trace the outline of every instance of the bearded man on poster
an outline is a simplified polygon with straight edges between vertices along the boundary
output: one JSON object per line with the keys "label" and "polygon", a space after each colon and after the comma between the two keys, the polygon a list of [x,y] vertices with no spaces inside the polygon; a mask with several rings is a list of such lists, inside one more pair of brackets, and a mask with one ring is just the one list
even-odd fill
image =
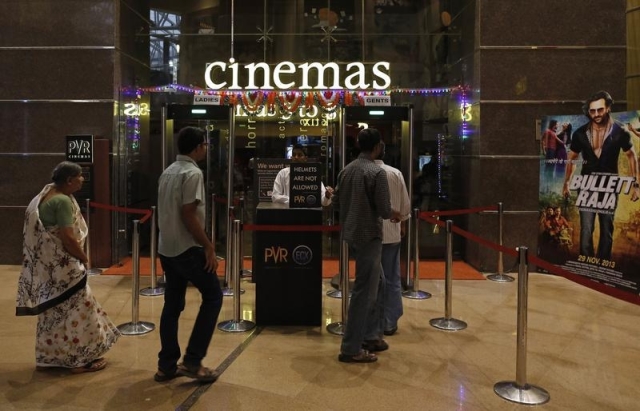
{"label": "bearded man on poster", "polygon": [[[563,187],[563,196],[569,197],[570,184],[575,167],[575,160],[582,154],[581,176],[598,175],[607,178],[612,175],[618,176],[618,160],[620,151],[624,152],[629,164],[630,177],[632,177],[631,200],[636,202],[640,196],[640,190],[638,180],[638,164],[629,133],[613,120],[610,115],[613,99],[607,91],[599,91],[588,99],[583,107],[584,114],[589,118],[589,122],[576,130],[573,135],[567,158],[568,162],[566,169]],[[611,260],[611,254],[613,242],[614,216],[617,205],[617,193],[614,205],[609,209],[600,210],[596,207],[580,207],[577,201],[577,205],[580,209],[580,254],[584,256],[595,256],[603,260]],[[594,252],[593,237],[595,218],[597,214],[600,233],[596,254]],[[598,205],[606,202],[605,196],[610,193],[598,192]]]}

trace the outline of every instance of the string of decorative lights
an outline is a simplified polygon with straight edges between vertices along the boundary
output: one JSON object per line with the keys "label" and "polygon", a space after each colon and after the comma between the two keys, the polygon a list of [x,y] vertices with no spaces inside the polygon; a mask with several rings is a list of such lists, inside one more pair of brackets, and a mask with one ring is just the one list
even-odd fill
{"label": "string of decorative lights", "polygon": [[136,88],[135,90],[139,93],[168,92],[182,92],[191,93],[197,95],[210,95],[235,94],[239,97],[243,93],[247,92],[252,93],[263,93],[268,94],[273,93],[280,96],[292,93],[302,94],[311,93],[341,93],[341,98],[347,93],[355,93],[361,96],[380,96],[389,95],[397,93],[442,95],[451,93],[455,91],[463,89],[463,86],[432,88],[396,88],[385,90],[327,90],[313,91],[297,90],[275,91],[248,90],[244,91],[235,91],[225,90],[224,92],[216,90],[210,90],[197,87],[187,86],[176,84],[168,84],[170,85]]}
{"label": "string of decorative lights", "polygon": [[465,89],[461,86],[434,88],[397,88],[385,90],[316,90],[312,91],[300,90],[266,91],[259,90],[237,91],[226,90],[218,91],[176,84],[169,85],[143,88],[124,88],[121,93],[126,96],[134,95],[139,97],[144,94],[161,92],[168,93],[189,93],[195,95],[220,96],[221,104],[239,105],[245,113],[249,115],[257,113],[267,107],[268,111],[274,111],[276,107],[282,111],[293,113],[302,105],[308,108],[316,106],[325,113],[334,113],[341,105],[350,106],[364,105],[364,96],[390,96],[396,94],[423,95],[439,96],[453,93]]}

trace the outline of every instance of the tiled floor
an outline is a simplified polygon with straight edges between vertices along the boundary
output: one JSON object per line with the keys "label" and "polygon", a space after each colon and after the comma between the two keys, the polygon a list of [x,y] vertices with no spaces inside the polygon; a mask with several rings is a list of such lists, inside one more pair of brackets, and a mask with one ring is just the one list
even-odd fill
{"label": "tiled floor", "polygon": [[[420,281],[421,288],[433,293],[431,300],[404,300],[405,310],[397,335],[387,337],[390,347],[375,364],[344,364],[337,361],[340,338],[327,332],[324,327],[268,327],[245,333],[215,332],[205,364],[222,370],[221,378],[212,385],[199,386],[183,378],[161,384],[152,380],[159,343],[158,329],[145,335],[123,336],[107,356],[110,365],[101,372],[73,376],[63,371],[36,371],[34,364],[34,340],[35,318],[13,316],[18,266],[0,266],[0,277],[5,287],[0,288],[0,353],[0,410],[195,410],[481,410],[498,411],[530,408],[503,400],[492,391],[496,382],[516,379],[516,306],[517,284],[486,281],[455,281],[453,285],[453,317],[466,321],[469,328],[456,332],[441,331],[429,326],[429,319],[444,316],[444,281]],[[552,397],[542,410],[640,410],[640,307],[608,297],[557,277],[531,274],[529,288],[527,382],[546,388]],[[120,276],[92,276],[89,282],[96,296],[117,325],[132,321],[131,278]],[[163,297],[140,297],[139,320],[158,324]],[[199,302],[196,290],[190,289],[180,332],[185,345]],[[242,282],[241,312],[245,319],[253,318],[254,284]],[[341,301],[325,297],[323,322],[328,323],[341,320]],[[233,318],[233,298],[225,298],[220,321]],[[143,277],[141,287],[149,286]]]}

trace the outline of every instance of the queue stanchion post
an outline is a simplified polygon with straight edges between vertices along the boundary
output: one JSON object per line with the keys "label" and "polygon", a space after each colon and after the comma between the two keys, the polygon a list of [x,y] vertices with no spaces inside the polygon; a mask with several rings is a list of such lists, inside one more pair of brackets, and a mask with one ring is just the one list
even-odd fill
{"label": "queue stanchion post", "polygon": [[[219,323],[218,327],[221,331],[230,332],[244,332],[253,329],[256,325],[254,322],[241,319],[240,300],[240,293],[234,293],[233,297],[234,311],[234,319],[225,321]],[[240,230],[240,220],[233,220],[232,237],[232,251],[230,260],[231,262],[231,270],[234,283],[234,287],[236,290],[240,289],[240,269],[241,265],[240,260],[242,257],[240,254],[240,243],[241,239]]]}
{"label": "queue stanchion post", "polygon": [[91,240],[91,235],[90,233],[91,229],[90,206],[90,199],[86,199],[86,216],[87,234],[85,242],[85,252],[88,260],[86,266],[87,270],[86,271],[89,276],[102,274],[103,270],[98,268],[93,268],[91,253],[92,255]]}
{"label": "queue stanchion post", "polygon": [[430,319],[430,325],[438,329],[448,331],[456,331],[464,329],[467,327],[466,322],[458,319],[452,318],[452,268],[453,264],[452,229],[452,220],[446,220],[446,250],[445,273],[445,316],[440,318]]}
{"label": "queue stanchion post", "polygon": [[494,385],[494,392],[503,399],[519,404],[534,405],[539,405],[544,404],[550,400],[550,395],[545,389],[527,383],[526,372],[527,340],[527,321],[528,299],[528,251],[527,247],[519,247],[518,299],[517,306],[517,345],[516,368],[516,381],[501,381]]}
{"label": "queue stanchion post", "polygon": [[151,206],[151,222],[150,245],[151,283],[150,287],[144,288],[139,293],[144,296],[156,296],[163,295],[165,291],[165,288],[158,285],[157,276],[157,219],[156,206]]}
{"label": "queue stanchion post", "polygon": [[[350,289],[349,284],[349,280],[346,281],[347,287],[344,286],[345,283],[342,279],[345,272],[348,278],[348,248],[349,247],[345,248],[345,243],[341,241],[341,247],[339,251],[339,273],[334,275],[339,279],[338,284],[338,288],[327,291],[326,294],[329,297],[338,299],[343,297],[341,296],[343,295],[342,291]],[[344,267],[345,267],[344,261],[345,257],[347,262],[345,271]],[[351,296],[350,290],[349,297]]]}
{"label": "queue stanchion post", "polygon": [[[211,197],[211,221],[210,228],[211,232],[210,239],[212,244],[216,247],[216,236],[217,220],[217,216],[216,211],[217,211],[215,203],[216,201],[216,195],[214,192]],[[224,258],[216,254],[216,259],[221,262]]]}
{"label": "queue stanchion post", "polygon": [[347,323],[349,300],[350,293],[349,286],[349,253],[347,241],[341,241],[341,246],[339,255],[340,267],[341,284],[340,288],[345,291],[341,293],[341,307],[342,321],[328,324],[326,328],[329,333],[336,335],[344,335],[344,331]]}
{"label": "queue stanchion post", "polygon": [[419,300],[431,298],[431,294],[425,291],[419,290],[419,214],[420,210],[417,208],[413,208],[413,240],[414,254],[413,252],[414,259],[412,280],[410,289],[403,291],[402,296],[411,299],[419,299]]}
{"label": "queue stanchion post", "polygon": [[239,198],[240,212],[240,216],[239,218],[241,223],[240,238],[240,269],[241,277],[252,277],[252,270],[244,268],[244,231],[242,228],[242,224],[244,224],[245,203],[245,199],[243,196]]}
{"label": "queue stanchion post", "polygon": [[154,330],[155,328],[155,324],[149,322],[139,321],[139,279],[140,275],[139,230],[139,220],[133,220],[132,252],[133,268],[132,281],[132,321],[128,323],[122,324],[117,327],[123,335],[136,335],[145,334]]}
{"label": "queue stanchion post", "polygon": [[[225,262],[226,260],[225,269],[225,277],[224,286],[222,289],[223,296],[234,296],[235,292],[234,287],[232,284],[232,273],[231,269],[234,262],[231,261],[232,256],[233,240],[232,230],[234,219],[234,214],[235,206],[228,206],[227,232],[227,236],[226,245],[227,246],[226,253]],[[237,289],[241,294],[245,292],[239,287]]]}
{"label": "queue stanchion post", "polygon": [[[341,287],[341,279],[339,271],[331,277],[330,284],[334,290],[327,291],[326,296],[333,298],[341,298],[342,294]],[[329,250],[333,251],[333,239],[331,234],[329,237]],[[327,222],[327,226],[333,226],[333,218],[329,218]],[[341,252],[339,247],[338,253]]]}
{"label": "queue stanchion post", "polygon": [[[492,281],[499,282],[510,282],[515,281],[513,277],[503,273],[504,269],[503,262],[503,253],[501,249],[498,253],[497,268],[497,273],[488,275],[486,278]],[[503,203],[499,201],[498,206],[498,243],[502,248],[503,244]]]}

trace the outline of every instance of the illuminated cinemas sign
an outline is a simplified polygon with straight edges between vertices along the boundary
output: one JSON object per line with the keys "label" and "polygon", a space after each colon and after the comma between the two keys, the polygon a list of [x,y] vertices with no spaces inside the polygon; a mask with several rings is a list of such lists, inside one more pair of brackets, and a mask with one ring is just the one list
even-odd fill
{"label": "illuminated cinemas sign", "polygon": [[66,160],[71,162],[82,163],[93,163],[94,139],[94,135],[68,135],[66,138]]}
{"label": "illuminated cinemas sign", "polygon": [[276,88],[280,90],[294,89],[303,90],[314,90],[337,89],[360,90],[366,89],[385,90],[391,85],[390,70],[390,62],[378,62],[369,66],[359,62],[354,62],[340,65],[333,62],[323,63],[315,62],[298,64],[288,61],[281,62],[273,67],[266,63],[252,63],[240,66],[234,59],[230,59],[229,63],[219,62],[208,63],[205,70],[204,79],[208,89],[219,90],[224,88],[228,90],[272,90]]}
{"label": "illuminated cinemas sign", "polygon": [[629,194],[635,181],[635,177],[625,176],[620,176],[616,174],[597,173],[593,173],[588,175],[575,175],[570,179],[569,190],[578,190],[578,194],[575,205],[582,211],[596,212],[608,214],[614,214],[617,206],[618,194]]}

